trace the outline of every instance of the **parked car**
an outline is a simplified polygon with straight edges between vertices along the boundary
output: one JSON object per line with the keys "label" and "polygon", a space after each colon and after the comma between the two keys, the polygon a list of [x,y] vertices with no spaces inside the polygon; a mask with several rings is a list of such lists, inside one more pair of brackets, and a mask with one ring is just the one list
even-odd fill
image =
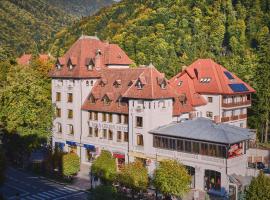
{"label": "parked car", "polygon": [[256,164],[256,168],[260,170],[266,169],[265,168],[265,167],[264,163],[260,162],[257,162]]}

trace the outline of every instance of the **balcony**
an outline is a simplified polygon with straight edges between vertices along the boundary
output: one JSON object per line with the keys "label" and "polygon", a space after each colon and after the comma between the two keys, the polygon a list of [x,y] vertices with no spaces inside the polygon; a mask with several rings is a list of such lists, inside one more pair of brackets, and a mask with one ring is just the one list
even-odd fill
{"label": "balcony", "polygon": [[227,108],[235,107],[244,106],[250,106],[251,104],[251,100],[245,100],[247,101],[236,102],[232,102],[228,103],[223,101],[222,103],[222,107]]}
{"label": "balcony", "polygon": [[230,117],[222,117],[221,120],[221,122],[226,122],[230,121]]}
{"label": "balcony", "polygon": [[234,120],[242,119],[246,119],[247,118],[247,114],[242,114],[233,116],[228,117],[230,116],[226,117],[222,117],[221,119],[221,122],[236,121]]}
{"label": "balcony", "polygon": [[247,118],[247,114],[240,114],[239,117],[239,119],[243,119]]}
{"label": "balcony", "polygon": [[238,115],[234,115],[236,116],[231,116],[231,121],[236,120],[238,120],[239,116],[238,118]]}

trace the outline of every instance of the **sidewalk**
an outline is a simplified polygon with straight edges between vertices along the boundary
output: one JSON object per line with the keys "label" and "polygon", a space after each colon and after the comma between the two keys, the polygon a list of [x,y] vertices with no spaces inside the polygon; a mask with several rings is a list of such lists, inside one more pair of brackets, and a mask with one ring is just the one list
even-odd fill
{"label": "sidewalk", "polygon": [[90,189],[91,185],[90,181],[90,177],[89,173],[90,171],[90,166],[85,164],[81,164],[79,173],[78,173],[76,177],[74,177],[74,182],[73,180],[72,186],[77,187],[75,188],[80,188],[82,190],[86,190]]}

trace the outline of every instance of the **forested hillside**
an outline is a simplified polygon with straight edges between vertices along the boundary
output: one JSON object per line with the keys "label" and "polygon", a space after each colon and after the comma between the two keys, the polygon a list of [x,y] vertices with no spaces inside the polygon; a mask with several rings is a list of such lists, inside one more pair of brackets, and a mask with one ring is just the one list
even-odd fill
{"label": "forested hillside", "polygon": [[149,64],[151,61],[160,70],[164,72],[170,77],[180,70],[181,66],[189,64],[198,58],[212,58],[216,61],[222,64],[234,72],[257,89],[257,94],[255,97],[253,110],[255,117],[250,120],[252,127],[258,127],[263,132],[267,131],[270,106],[270,75],[269,56],[270,48],[269,41],[270,11],[270,0],[204,0],[200,1],[190,0],[124,0],[108,8],[103,9],[94,16],[86,18],[73,26],[59,32],[49,49],[57,55],[61,55],[82,33],[92,35],[97,32],[99,37],[119,44],[137,64]]}
{"label": "forested hillside", "polygon": [[76,16],[89,16],[93,14],[101,8],[104,7],[111,5],[114,1],[112,0],[47,0],[50,4],[55,6],[59,8],[68,13],[70,13]]}
{"label": "forested hillside", "polygon": [[74,19],[72,16],[48,4],[43,0],[0,0],[0,27],[1,31],[0,36],[0,61],[7,57],[16,56],[24,52],[28,52],[29,51],[33,52],[42,51],[42,47],[46,41],[63,27],[71,23]]}

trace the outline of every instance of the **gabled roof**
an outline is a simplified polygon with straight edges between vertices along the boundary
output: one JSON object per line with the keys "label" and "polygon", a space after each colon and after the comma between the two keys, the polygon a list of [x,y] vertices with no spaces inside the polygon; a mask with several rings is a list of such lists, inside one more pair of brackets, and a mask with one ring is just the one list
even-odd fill
{"label": "gabled roof", "polygon": [[[53,77],[73,77],[75,78],[100,77],[100,70],[110,65],[129,65],[133,63],[126,54],[118,45],[100,41],[97,37],[83,36],[77,40],[65,54],[64,56],[59,59],[63,65],[60,70],[55,68],[55,69],[51,71],[50,76]],[[88,70],[87,66],[91,60],[95,66],[92,70]],[[70,71],[67,66],[69,59],[75,67]]]}
{"label": "gabled roof", "polygon": [[[102,99],[98,99],[95,104],[91,104],[88,100],[85,101],[82,109],[87,110],[99,111],[103,112],[124,113],[128,113],[128,108],[127,99],[140,99],[144,100],[165,99],[174,99],[174,104],[173,115],[179,115],[183,112],[188,112],[192,110],[190,104],[181,105],[178,97],[174,89],[173,89],[168,83],[164,89],[159,85],[157,79],[163,79],[167,81],[162,73],[158,71],[153,67],[147,67],[143,66],[138,68],[118,69],[103,69],[101,75],[102,73],[101,81],[105,79],[106,80],[106,84],[102,86],[99,82],[96,82],[90,94],[96,97],[97,92],[101,97],[107,96],[111,101],[109,105],[104,105]],[[142,81],[142,77],[144,77],[143,80],[144,84],[142,88],[138,88],[136,84],[138,80]],[[121,87],[115,87],[116,82],[121,83]],[[121,102],[118,100],[121,99]]]}
{"label": "gabled roof", "polygon": [[189,76],[187,73],[182,72],[170,79],[170,83],[176,91],[178,95],[185,95],[189,104],[195,107],[197,106],[206,105],[207,103],[203,96],[202,96],[195,91],[195,89],[193,81]]}
{"label": "gabled roof", "polygon": [[[192,79],[195,90],[197,93],[214,94],[226,94],[230,95],[238,93],[252,93],[256,91],[246,83],[239,78],[234,74],[230,72],[222,66],[210,59],[198,59],[185,69],[185,72],[189,75],[190,79]],[[231,84],[236,85],[234,84],[239,84],[246,88],[246,90],[242,90],[238,91],[234,90],[230,86]]]}
{"label": "gabled roof", "polygon": [[217,143],[228,144],[232,144],[243,141],[251,139],[254,135],[249,129],[242,128],[227,124],[222,123],[216,124],[212,120],[205,118],[196,118],[192,120],[187,120],[180,123],[171,123],[167,125],[162,126],[150,131],[153,134],[162,135],[190,139]]}

